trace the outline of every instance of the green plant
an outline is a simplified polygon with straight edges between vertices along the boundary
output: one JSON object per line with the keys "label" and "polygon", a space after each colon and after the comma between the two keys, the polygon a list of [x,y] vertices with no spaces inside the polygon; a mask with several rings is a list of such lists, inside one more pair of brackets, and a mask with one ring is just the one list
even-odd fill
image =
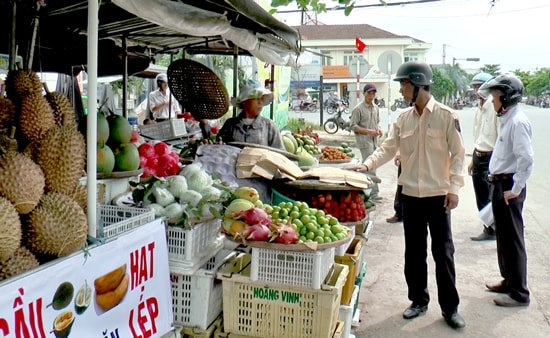
{"label": "green plant", "polygon": [[314,130],[321,130],[322,128],[317,124],[316,124],[309,122],[302,118],[289,118],[287,126],[285,128],[291,131],[296,131],[299,129],[303,130],[309,128],[310,128]]}

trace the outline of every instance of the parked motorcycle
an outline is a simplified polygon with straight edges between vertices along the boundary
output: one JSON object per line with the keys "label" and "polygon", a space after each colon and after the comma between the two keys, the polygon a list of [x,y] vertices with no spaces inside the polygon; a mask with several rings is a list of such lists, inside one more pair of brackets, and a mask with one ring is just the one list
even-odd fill
{"label": "parked motorcycle", "polygon": [[323,127],[326,132],[330,134],[334,134],[340,129],[346,130],[347,131],[351,131],[350,126],[350,122],[343,119],[342,114],[345,112],[342,110],[338,110],[340,111],[337,111],[335,116],[328,119],[324,122]]}
{"label": "parked motorcycle", "polygon": [[318,108],[318,103],[317,99],[313,99],[312,102],[300,101],[300,104],[292,107],[292,110],[296,112],[301,112],[305,111],[310,112],[314,112],[319,109]]}
{"label": "parked motorcycle", "polygon": [[398,107],[399,108],[405,108],[409,107],[409,103],[403,99],[401,98],[397,99],[396,98],[392,106],[390,107],[391,111],[396,111]]}
{"label": "parked motorcycle", "polygon": [[380,108],[385,108],[385,100],[384,98],[380,99],[375,98],[374,101],[375,104]]}

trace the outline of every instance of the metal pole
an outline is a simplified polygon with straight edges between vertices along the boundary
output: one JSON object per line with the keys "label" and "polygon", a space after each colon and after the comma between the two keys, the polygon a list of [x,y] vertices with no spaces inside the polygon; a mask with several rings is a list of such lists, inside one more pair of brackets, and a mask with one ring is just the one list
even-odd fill
{"label": "metal pole", "polygon": [[12,3],[12,17],[11,28],[9,52],[9,70],[12,71],[16,69],[17,52],[16,41],[16,25],[17,21],[16,17],[17,13],[17,1],[13,0]]}
{"label": "metal pole", "polygon": [[319,98],[320,116],[320,126],[324,125],[323,124],[323,115],[324,101],[323,97],[324,91],[323,79],[323,75],[321,75],[320,78],[320,85]]}
{"label": "metal pole", "polygon": [[90,237],[97,238],[97,221],[96,217],[97,207],[97,126],[97,77],[98,51],[98,14],[99,6],[97,0],[88,0],[88,44],[87,61],[88,65],[87,69],[88,79],[88,103],[87,126],[87,205],[88,233]]}
{"label": "metal pole", "polygon": [[388,116],[388,120],[387,133],[389,134],[391,126],[391,110],[390,108],[392,103],[391,102],[391,83],[392,65],[391,58],[388,58],[388,99],[387,106]]}
{"label": "metal pole", "polygon": [[122,108],[122,116],[126,118],[128,118],[127,104],[127,99],[128,99],[127,95],[128,79],[128,62],[127,41],[127,37],[125,34],[122,39],[123,59],[123,76],[122,97],[123,101]]}
{"label": "metal pole", "polygon": [[237,117],[237,106],[236,102],[237,96],[238,76],[238,48],[240,48],[236,45],[234,45],[233,51],[234,49],[233,68],[233,96],[235,103],[234,105],[233,103],[233,117]]}
{"label": "metal pole", "polygon": [[[271,65],[270,80],[270,89],[273,94],[274,95],[274,78],[275,66],[273,65]],[[274,120],[274,108],[275,96],[274,96],[274,100],[271,102],[270,107],[270,119],[273,120]]]}
{"label": "metal pole", "polygon": [[36,41],[36,37],[39,24],[39,18],[38,13],[40,9],[40,5],[38,3],[37,5],[37,9],[35,18],[33,20],[33,28],[32,35],[27,55],[27,69],[32,69],[33,60],[35,43]]}

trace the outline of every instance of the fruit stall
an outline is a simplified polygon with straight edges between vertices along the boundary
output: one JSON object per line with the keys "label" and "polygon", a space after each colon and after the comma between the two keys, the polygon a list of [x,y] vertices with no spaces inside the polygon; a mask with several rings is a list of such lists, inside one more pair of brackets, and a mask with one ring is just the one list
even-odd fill
{"label": "fruit stall", "polygon": [[[5,84],[6,96],[0,95],[0,121],[3,129],[0,141],[0,203],[3,230],[0,239],[0,331],[4,337],[88,336],[179,337],[348,337],[356,306],[362,259],[363,236],[367,233],[368,215],[361,206],[369,206],[362,191],[371,186],[370,178],[338,168],[351,160],[354,151],[347,145],[319,148],[317,138],[308,131],[284,136],[286,152],[240,144],[229,145],[206,141],[182,152],[159,140],[145,140],[123,116],[98,114],[93,88],[89,96],[87,133],[82,134],[77,111],[66,95],[44,89],[36,72],[22,69],[9,71]],[[91,39],[87,67],[91,89],[98,71],[106,72],[105,65],[96,63],[98,44]],[[114,0],[101,10],[119,6],[125,10],[122,18],[139,11],[132,6],[147,8],[148,2]],[[260,55],[268,62],[284,64],[284,59],[270,49],[259,51],[254,48],[247,51]],[[289,43],[287,28],[266,19],[267,27],[279,27],[268,34],[287,36],[274,44]],[[258,5],[251,2],[238,11],[248,13]],[[180,132],[171,123],[170,136]],[[82,9],[66,9],[70,16]],[[40,23],[46,29],[49,18]]]}

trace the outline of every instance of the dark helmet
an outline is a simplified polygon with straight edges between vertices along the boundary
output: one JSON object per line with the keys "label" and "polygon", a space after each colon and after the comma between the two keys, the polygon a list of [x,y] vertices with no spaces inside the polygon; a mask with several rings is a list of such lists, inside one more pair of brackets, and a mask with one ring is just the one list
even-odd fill
{"label": "dark helmet", "polygon": [[480,72],[473,77],[471,83],[470,81],[470,85],[474,85],[478,84],[481,85],[489,80],[493,78],[494,77],[490,74],[485,72]]}
{"label": "dark helmet", "polygon": [[524,88],[523,84],[519,78],[514,75],[510,74],[506,74],[504,75],[500,75],[484,83],[479,89],[481,91],[487,91],[496,96],[499,96],[502,104],[502,108],[505,109],[521,101],[522,99]]}
{"label": "dark helmet", "polygon": [[363,93],[371,92],[372,91],[377,92],[377,90],[374,84],[368,83],[364,86],[363,91]]}
{"label": "dark helmet", "polygon": [[394,81],[399,81],[403,79],[409,79],[413,85],[418,87],[423,86],[429,86],[433,84],[433,73],[431,67],[427,64],[414,61],[410,61],[403,64],[398,68]]}

